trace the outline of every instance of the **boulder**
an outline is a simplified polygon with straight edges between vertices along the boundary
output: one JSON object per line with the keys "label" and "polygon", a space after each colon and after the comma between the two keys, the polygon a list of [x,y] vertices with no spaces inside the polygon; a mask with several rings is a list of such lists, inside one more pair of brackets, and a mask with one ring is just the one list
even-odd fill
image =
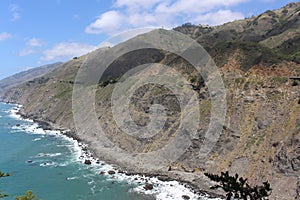
{"label": "boulder", "polygon": [[190,198],[190,197],[186,195],[182,195],[182,198],[185,200],[189,200]]}
{"label": "boulder", "polygon": [[92,164],[90,160],[85,160],[84,164],[89,165],[91,165]]}
{"label": "boulder", "polygon": [[116,173],[114,170],[110,170],[109,169],[108,174],[112,175]]}
{"label": "boulder", "polygon": [[244,99],[245,102],[252,103],[254,102],[254,98],[250,96],[246,96]]}
{"label": "boulder", "polygon": [[144,187],[145,190],[152,190],[153,189],[153,185],[151,184],[146,184]]}

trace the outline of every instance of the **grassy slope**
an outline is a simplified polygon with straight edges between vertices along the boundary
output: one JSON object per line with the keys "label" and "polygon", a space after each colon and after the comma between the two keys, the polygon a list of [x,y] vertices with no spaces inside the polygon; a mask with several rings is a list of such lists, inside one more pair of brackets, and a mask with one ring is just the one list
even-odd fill
{"label": "grassy slope", "polygon": [[224,65],[236,50],[239,49],[245,55],[246,59],[241,61],[241,66],[243,70],[247,70],[252,66],[261,61],[265,62],[266,65],[280,62],[282,60],[288,60],[300,63],[299,51],[300,10],[300,2],[296,3],[292,3],[280,9],[272,11],[267,11],[257,16],[246,19],[228,23],[220,26],[212,27],[205,27],[201,26],[187,25],[175,28],[175,30],[189,35],[200,43],[213,56],[222,54],[222,57],[217,57],[216,61],[220,67]]}

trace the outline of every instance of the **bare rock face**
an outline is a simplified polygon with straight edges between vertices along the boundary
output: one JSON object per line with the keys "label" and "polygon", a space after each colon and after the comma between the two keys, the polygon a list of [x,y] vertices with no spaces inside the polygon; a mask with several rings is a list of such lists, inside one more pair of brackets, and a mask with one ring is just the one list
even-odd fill
{"label": "bare rock face", "polygon": [[243,158],[239,158],[234,161],[233,162],[231,166],[229,171],[231,174],[235,174],[236,172],[239,176],[243,177],[247,176],[248,173],[249,175],[250,169],[250,163],[247,157],[241,157]]}
{"label": "bare rock face", "polygon": [[282,146],[276,154],[274,160],[274,164],[282,173],[287,174],[294,174],[299,176],[300,174],[300,148],[299,131],[293,138],[288,141],[287,140],[287,144],[281,144]]}

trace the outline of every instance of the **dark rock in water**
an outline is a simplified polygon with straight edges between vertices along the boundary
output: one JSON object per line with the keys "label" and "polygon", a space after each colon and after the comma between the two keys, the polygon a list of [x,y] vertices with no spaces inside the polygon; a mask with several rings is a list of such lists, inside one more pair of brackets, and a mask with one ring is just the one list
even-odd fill
{"label": "dark rock in water", "polygon": [[51,125],[48,123],[47,122],[36,119],[33,119],[34,122],[38,123],[40,129],[41,128],[44,130],[51,130]]}
{"label": "dark rock in water", "polygon": [[126,172],[125,175],[128,176],[132,176],[137,174],[130,172]]}
{"label": "dark rock in water", "polygon": [[17,128],[18,127],[22,126],[20,124],[16,124]]}
{"label": "dark rock in water", "polygon": [[92,164],[90,160],[85,160],[84,164],[91,165]]}
{"label": "dark rock in water", "polygon": [[27,160],[27,163],[32,163],[34,161],[31,160]]}
{"label": "dark rock in water", "polygon": [[161,181],[171,181],[174,179],[169,178],[171,177],[165,176],[161,175],[163,176],[157,176],[157,179]]}
{"label": "dark rock in water", "polygon": [[190,197],[186,195],[182,195],[182,198],[185,200],[189,200],[190,198]]}
{"label": "dark rock in water", "polygon": [[103,175],[105,174],[105,171],[102,171],[98,174]]}
{"label": "dark rock in water", "polygon": [[153,185],[151,184],[146,184],[144,187],[145,190],[152,190],[153,189]]}
{"label": "dark rock in water", "polygon": [[109,169],[108,174],[112,175],[116,173],[114,170],[110,170]]}

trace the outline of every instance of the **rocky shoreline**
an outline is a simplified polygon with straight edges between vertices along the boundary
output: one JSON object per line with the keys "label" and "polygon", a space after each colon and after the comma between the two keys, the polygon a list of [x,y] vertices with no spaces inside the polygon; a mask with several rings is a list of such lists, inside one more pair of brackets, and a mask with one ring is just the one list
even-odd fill
{"label": "rocky shoreline", "polygon": [[[185,172],[173,170],[166,170],[162,171],[158,170],[152,171],[153,170],[142,169],[138,168],[134,170],[125,166],[120,163],[114,163],[102,157],[97,156],[97,154],[91,146],[85,144],[85,141],[78,137],[75,132],[62,128],[50,122],[40,119],[34,118],[33,116],[29,116],[20,109],[16,114],[20,115],[24,119],[29,119],[38,124],[39,128],[45,130],[56,131],[60,131],[64,135],[70,138],[75,140],[79,143],[82,150],[84,155],[86,155],[82,162],[88,165],[92,164],[92,161],[99,164],[101,160],[110,165],[114,168],[111,170],[106,172],[102,171],[98,174],[113,174],[117,173],[119,174],[123,174],[127,176],[134,176],[145,177],[149,180],[152,178],[156,178],[160,181],[164,182],[171,181],[177,181],[185,187],[192,191],[195,195],[204,196],[211,198],[223,198],[225,197],[223,192],[218,190],[212,190],[208,188],[213,184],[208,178],[203,175],[199,174],[194,174],[189,172]],[[4,103],[21,105],[15,102],[2,101]],[[148,188],[153,185],[149,184],[149,187],[143,189],[150,190],[152,189]],[[184,198],[189,199],[189,195]]]}

